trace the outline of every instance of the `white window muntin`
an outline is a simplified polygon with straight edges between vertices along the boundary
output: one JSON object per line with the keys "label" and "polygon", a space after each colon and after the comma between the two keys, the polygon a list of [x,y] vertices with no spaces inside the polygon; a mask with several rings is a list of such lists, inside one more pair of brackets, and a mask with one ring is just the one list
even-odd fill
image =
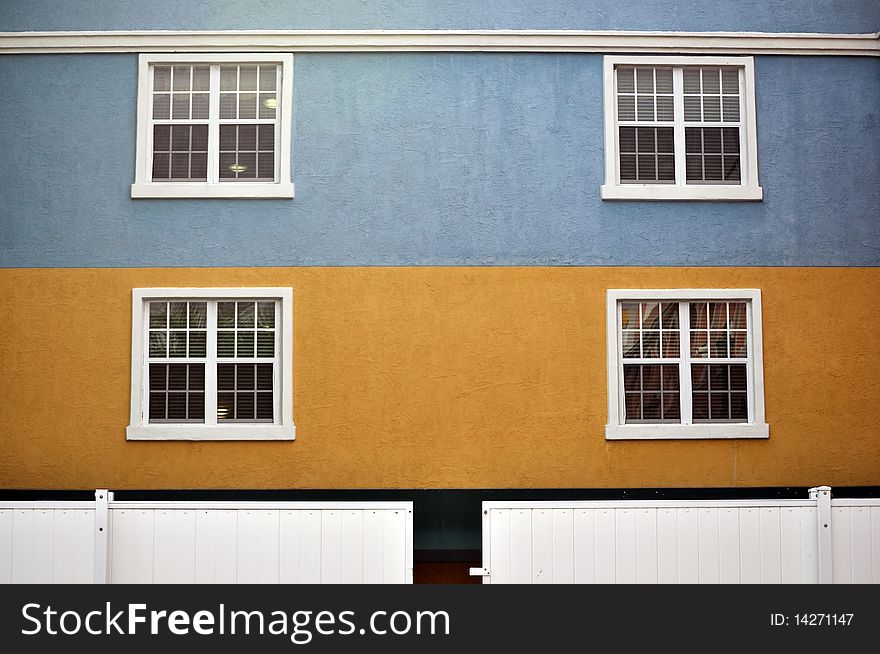
{"label": "white window muntin", "polygon": [[[133,288],[132,319],[131,413],[126,435],[129,440],[293,440],[295,436],[292,407],[292,288],[248,288]],[[216,413],[217,401],[217,301],[276,301],[275,324],[275,343],[273,403],[273,423],[218,422]],[[150,358],[149,353],[149,301],[207,300],[207,354],[206,358],[180,359],[181,362],[205,361],[205,423],[150,423],[148,413],[149,392],[148,379]],[[267,363],[267,359],[230,358],[220,359],[220,363]]]}
{"label": "white window muntin", "polygon": [[[608,394],[608,422],[605,430],[607,439],[767,438],[770,432],[764,414],[764,403],[761,294],[759,289],[613,289],[607,291],[606,320]],[[662,301],[679,303],[679,327],[681,331],[681,350],[679,358],[659,359],[627,359],[626,363],[673,364],[679,366],[679,391],[682,398],[680,423],[624,423],[623,360],[621,328],[621,304],[627,301]],[[730,363],[728,358],[690,358],[689,312],[685,310],[687,303],[697,301],[742,301],[747,303],[747,338],[748,358],[742,362],[747,365],[747,379],[748,423],[694,423],[692,419],[692,395],[690,364]]]}
{"label": "white window muntin", "polygon": [[[763,192],[758,182],[754,61],[752,57],[621,56],[604,56],[603,72],[605,129],[605,183],[601,188],[601,198],[608,200],[761,200]],[[675,183],[662,182],[648,183],[620,183],[618,132],[619,127],[616,79],[617,66],[654,67],[673,67],[674,121],[661,125],[674,126]],[[687,183],[685,171],[685,130],[682,69],[692,67],[735,67],[739,70],[740,90],[740,183]],[[687,122],[692,126],[718,126],[731,127],[730,123]],[[661,124],[655,121],[650,126]]]}
{"label": "white window muntin", "polygon": [[[136,162],[135,182],[131,187],[131,198],[294,198],[294,187],[290,179],[291,126],[292,122],[293,55],[276,53],[189,54],[143,54],[139,56]],[[153,119],[153,66],[161,64],[194,66],[200,64],[210,65],[210,104],[208,146],[208,181],[152,181],[153,125],[167,122],[176,124],[180,122]],[[275,182],[263,181],[223,180],[219,178],[219,126],[221,124],[275,124]],[[276,119],[219,119],[219,68],[223,65],[278,64]]]}

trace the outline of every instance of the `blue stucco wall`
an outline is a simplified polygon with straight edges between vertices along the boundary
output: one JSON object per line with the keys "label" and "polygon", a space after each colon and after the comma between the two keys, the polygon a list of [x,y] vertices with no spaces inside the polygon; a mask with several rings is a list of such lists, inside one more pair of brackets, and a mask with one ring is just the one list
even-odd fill
{"label": "blue stucco wall", "polygon": [[534,0],[305,0],[182,0],[123,1],[119,0],[1,0],[0,5],[0,31],[190,29],[534,29],[819,32],[873,32],[880,29],[880,4],[875,0],[738,0],[734,2],[710,2],[700,0],[547,0],[539,3]]}
{"label": "blue stucco wall", "polygon": [[9,55],[0,59],[0,266],[122,267],[131,266],[441,265],[880,265],[880,132],[879,127],[880,59],[839,57],[758,57],[756,61],[760,179],[766,199],[759,203],[610,203],[598,199],[604,176],[601,55],[414,53],[406,54],[299,54],[295,64],[293,176],[298,192],[295,200],[133,200],[137,55]]}

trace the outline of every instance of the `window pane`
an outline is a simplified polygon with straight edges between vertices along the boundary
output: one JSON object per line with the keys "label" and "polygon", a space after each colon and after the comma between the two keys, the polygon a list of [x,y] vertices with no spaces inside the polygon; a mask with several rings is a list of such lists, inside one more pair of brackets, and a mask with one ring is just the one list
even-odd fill
{"label": "window pane", "polygon": [[223,358],[235,356],[234,346],[235,344],[235,331],[218,331],[217,340],[217,356]]}
{"label": "window pane", "polygon": [[153,91],[169,91],[171,87],[171,70],[170,66],[154,66],[153,71],[154,71],[153,80]]}
{"label": "window pane", "polygon": [[206,331],[192,331],[189,335],[189,357],[205,357],[207,353],[206,342]]}
{"label": "window pane", "polygon": [[627,393],[625,399],[625,419],[627,422],[641,419],[641,394],[637,393],[632,393],[634,394]]}
{"label": "window pane", "polygon": [[192,87],[194,91],[208,91],[210,86],[210,68],[207,66],[195,66],[193,69],[193,85]]}
{"label": "window pane", "polygon": [[643,332],[642,339],[642,358],[659,358],[660,354],[659,343],[659,332]]}
{"label": "window pane", "polygon": [[166,332],[150,331],[149,336],[149,357],[167,357]]}
{"label": "window pane", "polygon": [[661,390],[661,366],[657,365],[645,365],[640,367],[642,368],[642,390]]}
{"label": "window pane", "polygon": [[235,417],[235,393],[218,393],[217,408],[217,416],[218,422],[226,420],[233,420]]}
{"label": "window pane", "polygon": [[167,364],[158,364],[152,363],[149,368],[149,389],[152,391],[162,391],[167,390]]}
{"label": "window pane", "polygon": [[273,394],[271,393],[261,392],[263,393],[257,393],[257,398],[256,419],[260,421],[272,421],[274,417]]}
{"label": "window pane", "polygon": [[254,357],[254,333],[252,332],[239,331],[237,334],[237,346],[236,357]]}
{"label": "window pane", "polygon": [[668,358],[676,358],[680,356],[680,341],[679,332],[673,331],[664,331],[662,334],[662,356]]}
{"label": "window pane", "polygon": [[154,94],[153,99],[153,119],[160,120],[166,120],[170,118],[171,106],[171,95],[166,93],[161,94]]}
{"label": "window pane", "polygon": [[235,302],[218,302],[218,327],[223,328],[235,328]]}
{"label": "window pane", "polygon": [[217,369],[217,382],[219,390],[235,390],[235,364],[218,364]]}
{"label": "window pane", "polygon": [[642,416],[644,420],[659,421],[662,417],[662,395],[658,393],[644,393],[642,396]]}
{"label": "window pane", "polygon": [[236,390],[255,390],[255,373],[254,364],[236,364]]}
{"label": "window pane", "polygon": [[639,303],[631,302],[625,302],[621,304],[622,328],[625,329],[638,329],[640,320],[639,315]]}
{"label": "window pane", "polygon": [[660,325],[660,307],[659,303],[642,303],[642,329],[659,329]]}
{"label": "window pane", "polygon": [[238,314],[237,327],[242,328],[254,328],[254,312],[255,306],[253,302],[238,302],[237,304]]}
{"label": "window pane", "polygon": [[168,336],[169,350],[168,357],[186,357],[187,335],[186,331],[171,331]]}
{"label": "window pane", "polygon": [[187,326],[188,307],[186,302],[171,302],[169,306],[169,319],[170,327],[175,329],[186,328]]}
{"label": "window pane", "polygon": [[267,331],[265,332],[258,332],[257,337],[257,357],[274,357],[274,331]]}
{"label": "window pane", "polygon": [[173,82],[172,89],[176,91],[186,91],[190,90],[190,84],[191,66],[178,65],[173,67]]}
{"label": "window pane", "polygon": [[277,66],[273,65],[261,65],[259,68],[259,87],[261,91],[274,91],[276,88],[276,74]]}
{"label": "window pane", "polygon": [[273,390],[273,364],[256,364],[257,374],[257,390]]}
{"label": "window pane", "polygon": [[167,327],[167,303],[163,302],[149,302],[150,311],[149,328],[163,328]]}

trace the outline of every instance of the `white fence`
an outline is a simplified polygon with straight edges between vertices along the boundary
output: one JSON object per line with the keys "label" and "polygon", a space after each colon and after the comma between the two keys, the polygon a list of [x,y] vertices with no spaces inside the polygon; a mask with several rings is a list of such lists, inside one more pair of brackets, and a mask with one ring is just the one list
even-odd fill
{"label": "white fence", "polygon": [[180,502],[114,501],[110,492],[98,490],[95,502],[0,502],[0,583],[413,583],[413,506],[411,502]]}
{"label": "white fence", "polygon": [[699,501],[609,501],[483,502],[483,567],[471,569],[471,575],[482,576],[487,583],[880,583],[880,499],[832,499],[829,487],[812,488],[809,500]]}

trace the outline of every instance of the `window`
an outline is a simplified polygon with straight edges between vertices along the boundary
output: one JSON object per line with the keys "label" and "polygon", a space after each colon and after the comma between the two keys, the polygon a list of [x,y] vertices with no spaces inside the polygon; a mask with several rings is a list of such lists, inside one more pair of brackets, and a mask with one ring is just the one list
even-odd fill
{"label": "window", "polygon": [[136,180],[130,191],[133,198],[293,198],[294,190],[290,178],[290,158],[293,57],[288,54],[196,54],[141,54],[139,61]]}
{"label": "window", "polygon": [[753,59],[746,57],[639,57],[605,56],[604,67],[606,181],[601,190],[603,200],[761,200],[763,191],[758,183]]}
{"label": "window", "polygon": [[295,434],[292,416],[292,290],[288,288],[247,288],[231,289],[170,288],[166,289],[133,289],[131,421],[126,433],[129,440],[154,439],[223,440],[227,439],[292,440]]}
{"label": "window", "polygon": [[607,439],[650,438],[767,438],[770,432],[764,418],[761,312],[760,291],[751,289],[608,290],[607,313],[609,417],[606,433]]}

